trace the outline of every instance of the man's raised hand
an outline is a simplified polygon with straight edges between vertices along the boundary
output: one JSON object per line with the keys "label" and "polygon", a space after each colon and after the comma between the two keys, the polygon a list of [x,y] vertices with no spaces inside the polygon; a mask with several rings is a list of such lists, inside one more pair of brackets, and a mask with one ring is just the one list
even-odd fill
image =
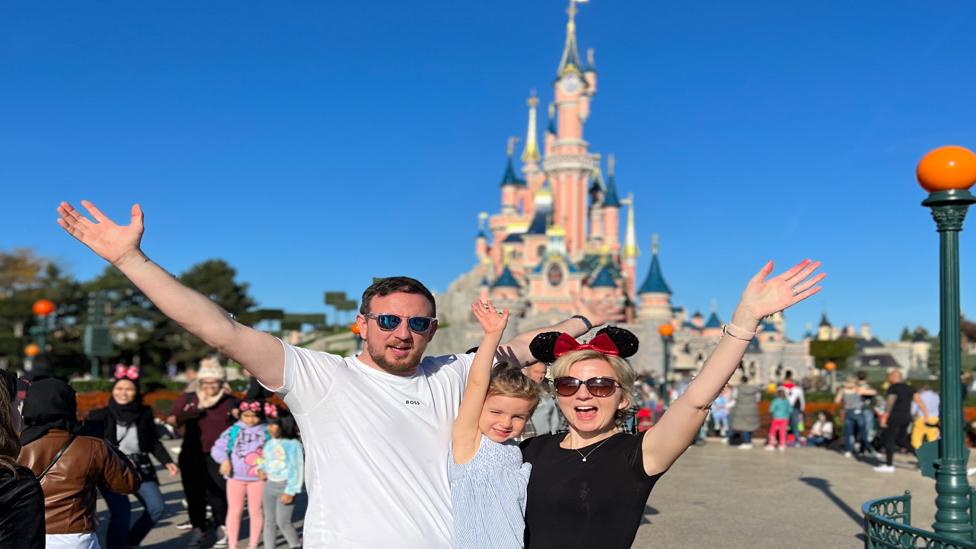
{"label": "man's raised hand", "polygon": [[509,317],[509,310],[500,311],[496,310],[493,304],[490,300],[483,301],[479,300],[471,305],[472,312],[484,330],[485,334],[501,334],[504,330],[507,324]]}
{"label": "man's raised hand", "polygon": [[127,225],[118,225],[105,215],[92,203],[83,199],[81,203],[95,221],[87,218],[67,202],[61,202],[58,207],[60,217],[57,221],[62,228],[102,258],[117,266],[126,258],[140,254],[140,243],[144,229],[143,220],[143,212],[138,204],[133,205],[131,211],[131,222]]}

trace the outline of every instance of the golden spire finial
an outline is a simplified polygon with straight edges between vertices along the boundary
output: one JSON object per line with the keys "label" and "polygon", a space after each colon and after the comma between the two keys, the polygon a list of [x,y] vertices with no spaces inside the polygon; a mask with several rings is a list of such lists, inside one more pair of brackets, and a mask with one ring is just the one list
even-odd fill
{"label": "golden spire finial", "polygon": [[579,58],[579,54],[576,42],[575,29],[575,18],[577,11],[576,3],[584,3],[589,0],[570,0],[569,7],[567,11],[568,15],[567,31],[564,49],[557,73],[560,76],[569,72],[578,72],[581,70]]}
{"label": "golden spire finial", "polygon": [[512,157],[514,153],[515,146],[519,138],[514,136],[509,136],[507,143],[507,156]]}
{"label": "golden spire finial", "polygon": [[658,254],[659,246],[659,236],[657,233],[653,233],[651,238],[652,242],[652,252],[653,256]]}
{"label": "golden spire finial", "polygon": [[612,153],[608,153],[608,177],[614,177],[615,171],[615,155]]}
{"label": "golden spire finial", "polygon": [[639,255],[639,251],[637,243],[634,217],[634,201],[632,193],[620,202],[628,207],[628,214],[625,240],[624,253],[625,257],[630,258],[635,258]]}
{"label": "golden spire finial", "polygon": [[534,88],[533,88],[527,101],[529,108],[529,116],[527,133],[524,150],[521,156],[522,164],[530,164],[537,163],[541,157],[539,151],[537,140],[536,119],[536,107],[538,103],[538,99]]}
{"label": "golden spire finial", "polygon": [[487,212],[481,212],[478,214],[479,224],[479,231],[483,231],[485,227],[485,221],[488,219],[489,215]]}

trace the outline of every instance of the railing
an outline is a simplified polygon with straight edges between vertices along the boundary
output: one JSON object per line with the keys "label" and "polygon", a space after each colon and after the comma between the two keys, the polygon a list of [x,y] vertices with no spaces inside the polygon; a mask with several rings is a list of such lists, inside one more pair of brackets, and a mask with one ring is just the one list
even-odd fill
{"label": "railing", "polygon": [[865,502],[862,506],[862,512],[864,516],[865,533],[867,537],[865,545],[867,549],[976,549],[976,543],[956,540],[911,526],[911,494],[907,490],[904,495],[876,499]]}

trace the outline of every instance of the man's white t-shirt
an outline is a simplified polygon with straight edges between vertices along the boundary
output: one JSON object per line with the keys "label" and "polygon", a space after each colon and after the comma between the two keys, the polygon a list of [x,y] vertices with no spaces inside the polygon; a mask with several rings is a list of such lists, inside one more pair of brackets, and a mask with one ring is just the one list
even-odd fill
{"label": "man's white t-shirt", "polygon": [[474,355],[454,355],[423,358],[416,373],[409,377],[395,376],[367,366],[354,357],[342,357],[295,347],[282,342],[285,354],[284,381],[280,389],[301,430],[306,455],[305,466],[310,505],[304,518],[304,546],[351,549],[389,547],[425,549],[452,548],[453,527],[447,471],[448,453],[452,428]]}

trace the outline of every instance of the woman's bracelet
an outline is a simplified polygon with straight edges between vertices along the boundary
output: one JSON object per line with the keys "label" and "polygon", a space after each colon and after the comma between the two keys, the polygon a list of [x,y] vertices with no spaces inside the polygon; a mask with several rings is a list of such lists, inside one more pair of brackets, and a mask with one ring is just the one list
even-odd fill
{"label": "woman's bracelet", "polygon": [[757,331],[750,331],[731,323],[723,324],[722,331],[723,336],[728,335],[736,339],[744,341],[751,341],[756,335]]}

